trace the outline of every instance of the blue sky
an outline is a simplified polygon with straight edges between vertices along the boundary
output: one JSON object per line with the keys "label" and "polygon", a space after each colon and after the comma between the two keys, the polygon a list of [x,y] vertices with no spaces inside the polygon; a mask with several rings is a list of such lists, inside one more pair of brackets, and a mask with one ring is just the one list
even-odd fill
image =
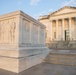
{"label": "blue sky", "polygon": [[41,15],[44,15],[49,14],[49,13],[57,10],[62,7],[67,5],[68,6],[76,6],[76,0],[1,0],[0,5],[0,15],[15,11],[20,10],[24,11],[26,13],[36,19],[39,19],[37,18]]}

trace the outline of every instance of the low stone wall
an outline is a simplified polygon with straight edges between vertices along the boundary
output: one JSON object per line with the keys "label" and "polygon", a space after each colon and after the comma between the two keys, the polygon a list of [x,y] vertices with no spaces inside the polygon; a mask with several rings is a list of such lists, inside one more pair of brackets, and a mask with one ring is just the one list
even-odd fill
{"label": "low stone wall", "polygon": [[46,44],[48,48],[53,49],[76,49],[76,41],[53,41],[51,42],[47,44]]}

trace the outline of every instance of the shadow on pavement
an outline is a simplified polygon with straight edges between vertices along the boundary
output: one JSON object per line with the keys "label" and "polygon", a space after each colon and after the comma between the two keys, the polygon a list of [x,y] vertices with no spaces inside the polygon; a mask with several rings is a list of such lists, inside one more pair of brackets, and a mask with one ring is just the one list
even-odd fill
{"label": "shadow on pavement", "polygon": [[11,72],[4,70],[0,69],[0,75],[76,75],[76,66],[67,66],[61,65],[57,65],[46,63],[42,63],[40,64],[35,66],[28,69],[24,71],[19,73],[19,74]]}

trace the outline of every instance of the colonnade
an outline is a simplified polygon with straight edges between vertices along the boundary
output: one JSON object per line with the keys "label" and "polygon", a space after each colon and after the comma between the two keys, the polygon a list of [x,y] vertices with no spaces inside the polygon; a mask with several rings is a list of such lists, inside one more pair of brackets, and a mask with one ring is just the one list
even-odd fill
{"label": "colonnade", "polygon": [[[76,34],[75,36],[76,30],[76,18],[74,17],[75,18],[65,18],[61,19],[52,20],[50,21],[51,27],[50,25],[51,33],[51,38],[50,36],[51,41],[55,40],[58,41],[59,39],[58,32],[59,33],[58,31],[59,27],[58,29],[59,25],[59,20],[61,20],[61,39],[59,40],[63,40],[64,42],[65,38],[65,29],[66,31],[65,26],[65,20],[67,20],[68,29],[67,29],[69,33],[69,40],[75,40],[76,38]],[[55,22],[56,29],[55,33],[56,31],[56,38],[53,37],[53,20]],[[74,31],[73,29],[74,36],[72,36],[72,24],[74,27]],[[73,19],[74,23],[73,24],[72,20]]]}

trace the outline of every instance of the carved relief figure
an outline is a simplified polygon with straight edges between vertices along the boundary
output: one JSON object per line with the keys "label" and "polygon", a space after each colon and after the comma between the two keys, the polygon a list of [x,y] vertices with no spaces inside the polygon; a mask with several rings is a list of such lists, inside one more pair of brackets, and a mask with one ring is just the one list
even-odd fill
{"label": "carved relief figure", "polygon": [[0,24],[0,43],[6,43],[7,45],[10,41],[13,42],[14,42],[15,37],[15,33],[16,25],[14,21],[10,22],[12,20],[7,20],[5,21],[1,21]]}
{"label": "carved relief figure", "polygon": [[10,33],[11,41],[14,42],[15,38],[15,34],[16,24],[13,20],[10,26]]}

